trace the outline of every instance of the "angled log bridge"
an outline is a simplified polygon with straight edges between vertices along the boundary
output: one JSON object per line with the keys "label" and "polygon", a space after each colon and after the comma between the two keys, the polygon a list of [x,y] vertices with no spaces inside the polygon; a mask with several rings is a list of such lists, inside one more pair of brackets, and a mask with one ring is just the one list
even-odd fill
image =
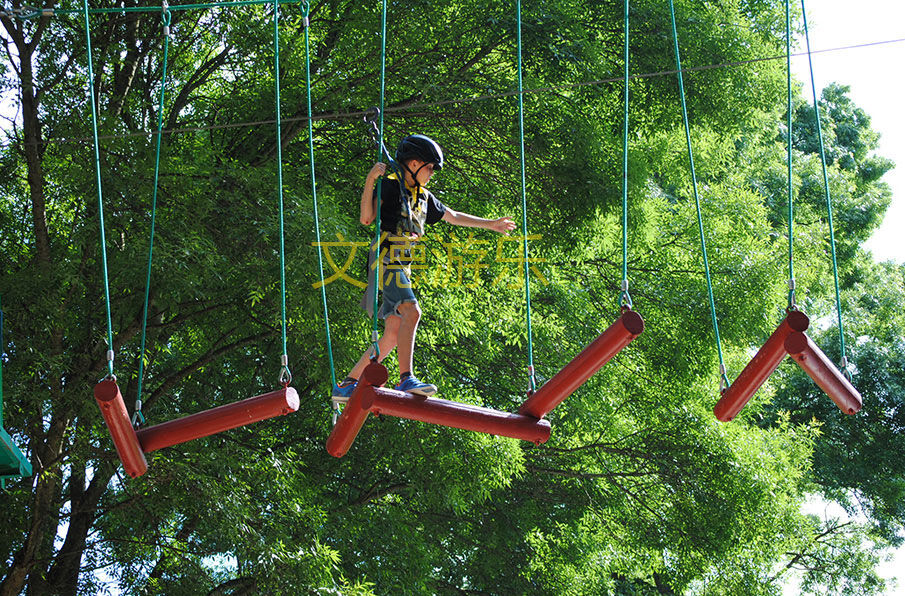
{"label": "angled log bridge", "polygon": [[809,326],[809,319],[804,313],[791,309],[786,317],[739,375],[733,384],[725,390],[714,408],[716,419],[725,422],[731,421],[741,410],[787,355],[791,356],[799,365],[838,406],[846,414],[854,414],[861,409],[862,399],[858,392],[838,369],[810,339],[805,333]]}
{"label": "angled log bridge", "polygon": [[342,457],[348,451],[370,413],[388,415],[461,429],[521,439],[539,444],[548,441],[551,432],[550,423],[542,418],[582,385],[607,362],[643,331],[644,325],[642,318],[634,311],[626,310],[615,322],[559,372],[526,400],[515,414],[478,406],[434,398],[427,398],[385,388],[388,377],[387,369],[376,362],[369,364],[327,440],[327,452],[336,457]]}
{"label": "angled log bridge", "polygon": [[134,478],[147,472],[148,465],[144,454],[163,448],[179,444],[296,411],[299,406],[299,398],[296,390],[288,386],[275,391],[221,406],[156,425],[135,430],[131,423],[121,394],[115,379],[105,379],[96,385],[94,391],[95,397],[112,437],[118,454],[127,474]]}

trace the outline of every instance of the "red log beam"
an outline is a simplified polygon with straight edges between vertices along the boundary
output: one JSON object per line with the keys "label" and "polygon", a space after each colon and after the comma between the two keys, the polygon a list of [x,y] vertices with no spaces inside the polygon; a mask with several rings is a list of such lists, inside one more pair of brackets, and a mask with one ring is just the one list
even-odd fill
{"label": "red log beam", "polygon": [[333,428],[327,440],[326,447],[329,454],[335,457],[343,457],[348,451],[358,434],[369,414],[368,410],[362,407],[362,392],[374,386],[382,386],[387,382],[388,372],[385,367],[375,362],[371,362],[365,369],[357,386]]}
{"label": "red log beam", "polygon": [[127,474],[134,478],[142,475],[147,471],[148,465],[131,422],[117,383],[111,379],[104,379],[94,387],[94,394],[121,461]]}
{"label": "red log beam", "polygon": [[785,349],[798,364],[835,403],[846,414],[853,415],[862,408],[862,396],[832,362],[806,334],[799,332],[794,332],[785,339]]}
{"label": "red log beam", "polygon": [[729,388],[724,391],[720,399],[714,408],[714,414],[719,421],[727,422],[733,419],[780,364],[787,354],[784,343],[791,332],[805,332],[809,325],[809,319],[805,314],[796,310],[788,312],[786,317],[739,375]]}
{"label": "red log beam", "polygon": [[551,431],[549,421],[519,414],[503,412],[484,407],[434,398],[427,398],[385,388],[369,387],[360,393],[361,407],[375,414],[382,414],[477,432],[515,438],[539,444],[548,441]]}
{"label": "red log beam", "polygon": [[138,440],[143,451],[147,453],[163,448],[179,444],[296,411],[299,406],[299,398],[295,389],[287,386],[276,391],[221,406],[177,419],[141,429],[137,433]]}
{"label": "red log beam", "polygon": [[626,310],[617,320],[558,373],[527,399],[519,409],[517,413],[536,418],[542,418],[581,386],[605,364],[644,330],[644,322],[640,315],[631,310]]}

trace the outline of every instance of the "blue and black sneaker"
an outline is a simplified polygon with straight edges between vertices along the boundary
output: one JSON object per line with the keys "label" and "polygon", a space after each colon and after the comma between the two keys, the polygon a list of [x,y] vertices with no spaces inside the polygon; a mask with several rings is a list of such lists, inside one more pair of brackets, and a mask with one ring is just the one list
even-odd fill
{"label": "blue and black sneaker", "polygon": [[340,384],[334,384],[333,387],[331,396],[334,402],[347,403],[357,386],[357,381],[350,381],[348,382],[344,382]]}
{"label": "blue and black sneaker", "polygon": [[422,382],[412,375],[405,378],[405,379],[395,386],[395,390],[414,394],[426,397],[429,397],[435,394],[438,390],[436,386],[432,384]]}

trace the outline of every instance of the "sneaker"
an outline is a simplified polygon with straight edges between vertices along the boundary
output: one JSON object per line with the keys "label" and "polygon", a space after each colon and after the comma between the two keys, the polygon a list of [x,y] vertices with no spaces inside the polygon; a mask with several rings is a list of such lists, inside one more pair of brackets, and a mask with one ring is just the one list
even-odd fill
{"label": "sneaker", "polygon": [[357,382],[352,382],[342,385],[334,384],[333,387],[331,396],[334,402],[347,403],[358,384]]}
{"label": "sneaker", "polygon": [[395,390],[410,393],[421,396],[429,397],[435,394],[438,390],[436,386],[432,384],[422,382],[413,376],[410,376],[395,386]]}

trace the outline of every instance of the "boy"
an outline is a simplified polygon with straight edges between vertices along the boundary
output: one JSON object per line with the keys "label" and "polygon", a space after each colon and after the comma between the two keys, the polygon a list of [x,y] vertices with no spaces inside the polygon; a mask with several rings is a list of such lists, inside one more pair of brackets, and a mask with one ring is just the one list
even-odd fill
{"label": "boy", "polygon": [[[380,208],[381,240],[378,254],[382,256],[381,267],[383,300],[377,315],[385,320],[385,330],[378,342],[379,360],[383,360],[394,348],[398,348],[400,381],[394,389],[428,397],[437,392],[437,386],[419,380],[412,374],[414,341],[421,312],[410,282],[411,247],[424,233],[426,226],[442,221],[459,226],[481,228],[507,234],[516,227],[509,217],[486,219],[450,209],[424,188],[434,173],[443,167],[443,151],[437,143],[425,135],[411,135],[402,139],[396,151],[395,157],[402,170],[402,181],[396,173],[387,176],[382,185]],[[386,173],[386,164],[378,162],[371,169],[367,176],[360,202],[360,222],[368,226],[375,220],[377,200],[375,185],[377,179]],[[346,378],[338,385],[334,385],[332,395],[336,401],[348,400],[355,388],[358,380],[373,354],[373,345],[360,359]],[[361,304],[372,315],[373,293],[377,289],[374,261],[376,254],[372,245],[369,261],[369,285]]]}

